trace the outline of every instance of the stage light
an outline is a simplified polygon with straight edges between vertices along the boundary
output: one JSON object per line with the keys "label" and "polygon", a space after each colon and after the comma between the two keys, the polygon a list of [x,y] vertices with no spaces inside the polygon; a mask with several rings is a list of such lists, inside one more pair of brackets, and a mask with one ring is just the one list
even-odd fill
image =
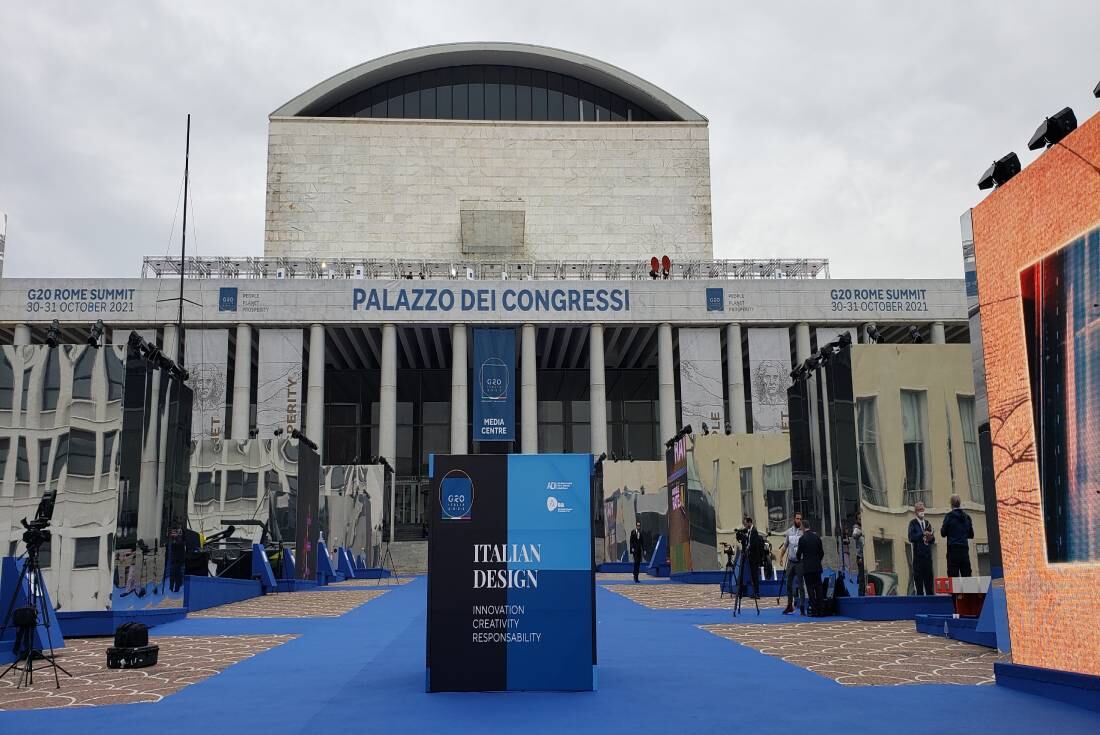
{"label": "stage light", "polygon": [[597,466],[601,465],[607,458],[607,452],[602,452],[596,459],[594,465]]}
{"label": "stage light", "polygon": [[725,434],[727,435],[731,435],[732,433],[732,427],[730,423],[731,422],[726,422],[725,425]]}
{"label": "stage light", "polygon": [[100,346],[100,340],[102,339],[104,331],[104,322],[99,318],[91,328],[87,339],[89,346],[97,348]]}
{"label": "stage light", "polygon": [[921,333],[920,329],[914,325],[911,325],[908,329],[908,333],[914,344],[922,344],[924,341],[923,335]]}
{"label": "stage light", "polygon": [[867,327],[866,332],[867,337],[872,344],[878,344],[881,340],[881,335],[878,329],[873,325]]}
{"label": "stage light", "polygon": [[671,265],[671,261],[668,255],[664,255],[661,260],[661,264],[663,276],[666,280],[670,278]]}
{"label": "stage light", "polygon": [[1098,83],[1094,89],[1093,91],[1094,97],[1100,98],[1100,83]]}
{"label": "stage light", "polygon": [[611,455],[611,461],[613,461],[613,462],[617,461],[617,456],[615,452],[612,452]]}
{"label": "stage light", "polygon": [[1077,127],[1077,120],[1071,108],[1065,107],[1054,115],[1045,119],[1036,130],[1028,144],[1028,150],[1038,150],[1042,148],[1048,148],[1059,142]]}
{"label": "stage light", "polygon": [[296,428],[291,430],[290,434],[292,438],[296,439],[310,448],[315,451],[318,451],[318,445]]}
{"label": "stage light", "polygon": [[839,336],[838,343],[838,347],[842,349],[851,347],[852,342],[852,338],[849,332],[845,331]]}
{"label": "stage light", "polygon": [[1001,186],[1022,170],[1018,157],[1013,151],[993,163],[983,174],[978,183],[978,188],[983,190]]}
{"label": "stage light", "polygon": [[703,435],[705,436],[709,435],[710,431],[708,424],[704,421],[701,426],[702,428]]}
{"label": "stage light", "polygon": [[652,280],[657,280],[659,277],[659,267],[660,263],[658,258],[655,256],[653,256],[650,261],[650,270],[649,274]]}
{"label": "stage light", "polygon": [[285,431],[281,428],[277,428],[273,430],[273,436],[277,438],[281,436],[284,432]]}
{"label": "stage light", "polygon": [[628,453],[627,456],[627,460],[632,463],[634,462],[634,458],[633,458],[632,454]]}
{"label": "stage light", "polygon": [[251,427],[249,430],[248,434],[250,439],[255,438],[258,436],[258,429],[255,427]]}
{"label": "stage light", "polygon": [[60,325],[58,320],[54,319],[47,331],[45,339],[47,345],[52,348],[56,348],[60,341]]}

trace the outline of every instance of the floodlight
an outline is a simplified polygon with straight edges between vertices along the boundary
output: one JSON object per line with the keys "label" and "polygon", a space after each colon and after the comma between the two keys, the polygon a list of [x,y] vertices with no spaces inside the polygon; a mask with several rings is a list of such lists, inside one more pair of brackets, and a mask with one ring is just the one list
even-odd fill
{"label": "floodlight", "polygon": [[1048,148],[1058,143],[1077,127],[1077,120],[1071,108],[1065,107],[1054,115],[1045,119],[1036,130],[1028,144],[1028,150],[1038,150],[1042,148]]}
{"label": "floodlight", "polygon": [[1021,165],[1018,157],[1013,151],[993,163],[983,174],[978,183],[978,188],[983,190],[1001,186],[1021,171]]}

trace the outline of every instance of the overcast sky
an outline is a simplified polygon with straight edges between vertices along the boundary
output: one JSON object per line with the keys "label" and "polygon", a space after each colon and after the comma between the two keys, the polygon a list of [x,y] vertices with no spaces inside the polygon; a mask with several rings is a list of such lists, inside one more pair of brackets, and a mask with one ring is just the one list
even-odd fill
{"label": "overcast sky", "polygon": [[975,181],[993,159],[1013,149],[1028,163],[1027,139],[1042,119],[1069,104],[1082,122],[1100,109],[1091,89],[1100,79],[1100,2],[919,2],[799,2],[698,4],[689,2],[366,2],[37,2],[0,6],[0,210],[9,213],[6,277],[138,276],[142,256],[177,252],[185,115],[192,112],[192,231],[189,254],[262,255],[268,113],[326,77],[369,59],[410,47],[456,41],[511,41],[544,44],[589,55],[629,70],[680,98],[710,119],[714,248],[716,257],[828,257],[833,277],[961,277],[959,215],[982,198]]}

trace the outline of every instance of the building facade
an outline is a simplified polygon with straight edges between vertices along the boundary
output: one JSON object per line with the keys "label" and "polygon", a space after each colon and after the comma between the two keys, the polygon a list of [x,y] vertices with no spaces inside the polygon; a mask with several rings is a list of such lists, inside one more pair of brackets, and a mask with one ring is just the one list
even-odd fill
{"label": "building facade", "polygon": [[[6,279],[0,282],[0,340],[14,346],[42,344],[55,318],[61,343],[83,344],[96,318],[106,322],[113,343],[123,345],[132,329],[189,369],[195,397],[190,512],[207,533],[228,515],[265,503],[260,472],[279,461],[241,443],[273,439],[275,429],[298,428],[319,444],[323,465],[344,467],[375,465],[381,458],[394,468],[391,494],[354,512],[374,520],[347,536],[418,540],[426,517],[429,459],[432,454],[478,452],[589,452],[613,462],[661,462],[666,441],[685,424],[738,437],[745,443],[781,444],[787,427],[786,394],[791,368],[843,330],[865,339],[871,324],[885,342],[912,341],[912,329],[931,345],[965,344],[969,338],[962,280],[832,279],[824,260],[721,260],[713,257],[707,120],[667,92],[619,68],[569,52],[516,44],[460,44],[398,53],[343,72],[281,106],[270,118],[265,256],[188,259],[183,266],[183,334],[176,324],[180,263],[170,258],[146,258],[140,279]],[[515,442],[475,442],[471,425],[476,378],[474,330],[487,327],[515,330]],[[768,516],[765,485],[784,478],[761,467],[752,480],[759,516]],[[13,485],[5,481],[0,499],[14,498]],[[720,536],[728,522],[728,507],[719,512]]]}

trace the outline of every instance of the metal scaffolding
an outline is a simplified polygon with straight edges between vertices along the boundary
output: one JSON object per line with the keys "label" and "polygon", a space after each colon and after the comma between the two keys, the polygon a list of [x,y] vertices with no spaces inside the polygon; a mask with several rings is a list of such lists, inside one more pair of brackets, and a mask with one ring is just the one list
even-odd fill
{"label": "metal scaffolding", "polygon": [[[188,257],[183,277],[205,279],[349,279],[562,280],[646,280],[652,277],[649,260],[572,260],[568,261],[450,260],[304,259],[272,257]],[[674,262],[666,278],[679,280],[804,279],[829,278],[829,261],[825,259],[731,259],[697,260]],[[142,278],[180,277],[180,260],[171,257],[152,256],[143,258]],[[657,273],[657,279],[665,278],[665,274]]]}

